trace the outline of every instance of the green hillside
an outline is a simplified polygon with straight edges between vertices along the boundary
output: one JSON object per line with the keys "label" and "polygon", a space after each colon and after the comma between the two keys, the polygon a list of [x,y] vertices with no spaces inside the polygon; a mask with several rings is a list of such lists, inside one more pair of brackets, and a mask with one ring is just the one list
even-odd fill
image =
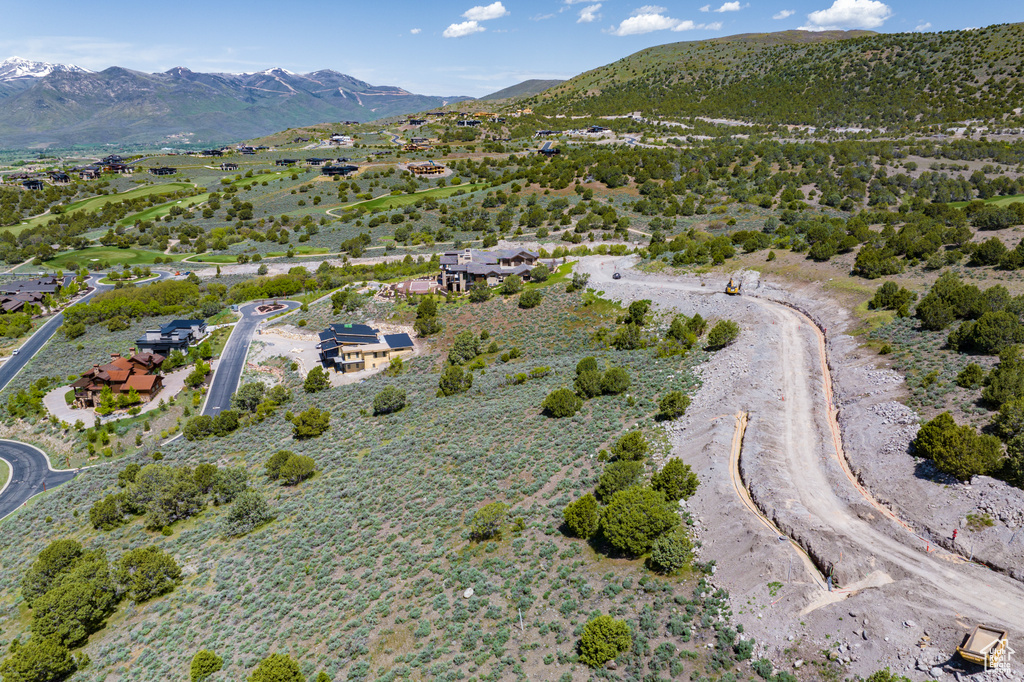
{"label": "green hillside", "polygon": [[867,32],[788,32],[742,35],[703,41],[677,43],[653,47],[576,77],[540,96],[538,111],[545,113],[620,114],[638,110],[648,114],[676,116],[719,116],[773,123],[857,126],[923,125],[977,119],[1000,121],[1013,114],[1024,98],[1021,69],[1024,58],[1024,24],[1004,24],[977,30],[936,33],[874,34]]}
{"label": "green hillside", "polygon": [[565,81],[556,79],[552,80],[530,79],[509,87],[500,90],[480,98],[480,100],[492,100],[507,99],[517,97],[525,97],[535,95],[555,86],[559,85]]}

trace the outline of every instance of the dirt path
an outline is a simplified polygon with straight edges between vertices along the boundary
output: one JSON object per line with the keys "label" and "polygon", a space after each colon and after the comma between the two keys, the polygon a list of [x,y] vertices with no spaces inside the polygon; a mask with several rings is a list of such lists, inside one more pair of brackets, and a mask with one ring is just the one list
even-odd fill
{"label": "dirt path", "polygon": [[[1024,631],[1024,586],[1010,578],[962,559],[923,540],[856,482],[842,453],[842,440],[833,404],[822,333],[807,316],[778,302],[757,297],[757,280],[752,278],[744,285],[745,297],[728,297],[721,293],[725,281],[661,277],[625,270],[621,281],[610,277],[622,260],[588,258],[582,267],[592,273],[591,285],[625,301],[648,297],[659,307],[739,321],[744,331],[735,345],[715,356],[705,369],[704,382],[682,424],[673,427],[674,453],[692,465],[704,484],[691,502],[708,531],[703,535],[704,559],[716,558],[721,568],[715,578],[762,610],[752,630],[760,632],[759,640],[779,655],[795,646],[787,642],[810,637],[818,651],[856,635],[846,646],[853,660],[852,672],[864,674],[887,664],[911,674],[914,662],[904,657],[922,655],[914,645],[925,629],[946,660],[964,628],[979,621],[1005,625],[1019,638]],[[720,412],[737,409],[749,414],[738,467],[760,515],[743,506],[723,456],[733,449],[738,430],[735,417]],[[779,529],[809,554],[820,573],[833,576],[836,592],[825,592],[790,544],[780,542]],[[783,584],[778,600],[765,600],[765,584]],[[856,620],[840,623],[845,615],[870,612],[861,629]]]}

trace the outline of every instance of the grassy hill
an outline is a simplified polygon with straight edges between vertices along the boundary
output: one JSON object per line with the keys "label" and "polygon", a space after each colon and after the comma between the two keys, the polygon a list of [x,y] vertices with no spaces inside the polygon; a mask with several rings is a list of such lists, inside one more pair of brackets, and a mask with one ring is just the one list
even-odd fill
{"label": "grassy hill", "polygon": [[801,31],[740,35],[704,41],[674,43],[650,48],[576,77],[538,97],[539,112],[608,115],[638,110],[653,114],[679,116],[722,116],[763,122],[876,127],[961,121],[971,119],[1002,120],[1020,106],[1024,93],[1020,70],[1024,56],[1024,24],[1003,24],[978,30],[935,33],[877,34],[862,31],[813,33]]}
{"label": "grassy hill", "polygon": [[480,98],[480,100],[492,100],[507,99],[517,97],[525,97],[535,95],[564,82],[563,80],[552,80],[530,79],[509,87],[500,90]]}
{"label": "grassy hill", "polygon": [[[636,621],[641,643],[628,656],[629,671],[670,667],[676,676],[721,666],[690,635],[715,642],[723,593],[689,604],[695,587],[710,593],[697,571],[677,579],[656,578],[637,560],[607,558],[559,530],[564,505],[593,487],[603,466],[593,456],[633,424],[653,433],[656,402],[669,388],[690,391],[697,385],[691,369],[707,356],[696,352],[684,358],[657,358],[653,350],[601,351],[589,340],[593,329],[622,313],[606,301],[584,306],[580,296],[549,285],[538,309],[520,310],[512,297],[472,306],[442,305],[439,353],[415,359],[404,373],[307,395],[296,372],[280,372],[294,396],[287,407],[297,411],[314,404],[331,412],[331,431],[316,440],[294,441],[282,411],[229,437],[193,442],[181,439],[162,447],[164,463],[193,466],[202,461],[246,467],[252,484],[272,501],[277,519],[247,536],[230,540],[219,537],[226,506],[209,506],[165,535],[144,528],[140,519],[109,531],[98,531],[88,522],[91,504],[117,488],[117,474],[127,461],[93,468],[3,522],[0,538],[0,616],[6,641],[25,632],[17,583],[35,554],[55,538],[74,537],[89,547],[127,548],[156,543],[186,568],[183,583],[165,598],[120,608],[84,648],[93,662],[73,680],[186,680],[190,658],[200,649],[212,649],[225,659],[225,671],[210,679],[241,680],[270,652],[286,652],[300,661],[308,679],[322,669],[334,680],[458,679],[583,679],[575,654],[578,626],[598,610]],[[548,391],[573,381],[576,364],[588,353],[628,370],[634,381],[630,395],[594,397],[574,419],[557,420],[541,416],[539,407]],[[451,397],[436,396],[440,364],[457,331],[489,331],[501,351],[483,355],[471,392]],[[264,461],[281,447],[315,458],[318,474],[300,486],[282,486],[265,478]],[[466,523],[477,509],[496,500],[511,506],[510,523],[500,539],[470,543]],[[408,392],[411,405],[385,418],[370,416],[372,397],[386,385]],[[511,387],[502,377],[545,365],[550,375]],[[312,318],[333,319],[328,302],[309,308]],[[497,356],[515,346],[523,355],[505,364]],[[713,655],[734,659],[730,641]],[[90,331],[77,342],[93,343],[104,335]],[[129,459],[143,465],[153,461],[139,453]],[[74,348],[62,340],[47,352]],[[690,607],[685,621],[677,613]]]}

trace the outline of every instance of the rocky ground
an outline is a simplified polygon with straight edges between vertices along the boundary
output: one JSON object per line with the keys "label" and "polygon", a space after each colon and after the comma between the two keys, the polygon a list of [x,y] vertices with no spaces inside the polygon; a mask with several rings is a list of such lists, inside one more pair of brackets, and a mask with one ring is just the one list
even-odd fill
{"label": "rocky ground", "polygon": [[[968,676],[977,679],[1003,679],[1003,673],[980,673],[955,656],[955,647],[972,624],[997,614],[1018,641],[1024,628],[1024,585],[971,563],[938,545],[943,528],[986,504],[1015,524],[1018,492],[997,481],[975,481],[970,488],[933,480],[905,450],[917,429],[915,415],[897,402],[903,388],[900,376],[878,364],[876,355],[842,333],[849,315],[819,295],[760,284],[755,276],[745,277],[743,298],[718,295],[724,281],[666,277],[629,271],[623,280],[610,280],[611,259],[588,259],[583,267],[596,274],[591,284],[615,299],[651,298],[657,308],[737,320],[743,330],[737,343],[717,355],[703,368],[703,384],[686,416],[671,426],[674,456],[681,456],[699,475],[703,485],[688,503],[697,518],[702,560],[716,560],[715,582],[731,591],[735,617],[758,642],[755,658],[767,655],[779,669],[801,670],[800,678],[864,676],[884,666],[915,680]],[[757,301],[753,297],[789,303],[813,317],[826,332],[838,425],[829,419],[829,390],[823,379],[818,330],[792,309]],[[739,413],[748,415],[739,462],[732,463]],[[975,555],[997,556],[995,538],[991,544],[976,541]],[[738,492],[746,486],[763,515],[745,507]],[[832,434],[841,433],[849,465],[837,456]],[[1007,542],[1006,564],[1021,566],[1011,553],[1015,544]],[[794,537],[813,559],[812,565],[789,540]],[[823,587],[823,573],[832,574],[835,591]],[[858,487],[850,468],[866,488]]]}

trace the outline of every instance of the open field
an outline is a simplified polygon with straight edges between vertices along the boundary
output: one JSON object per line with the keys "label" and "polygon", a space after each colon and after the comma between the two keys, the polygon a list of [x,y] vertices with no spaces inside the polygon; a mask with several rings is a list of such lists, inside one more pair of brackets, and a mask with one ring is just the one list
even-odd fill
{"label": "open field", "polygon": [[[423,651],[431,651],[427,677],[443,681],[518,667],[532,676],[584,673],[575,659],[575,627],[596,610],[643,622],[646,645],[630,653],[631,667],[670,666],[678,675],[715,665],[693,639],[716,637],[713,623],[732,622],[722,595],[693,597],[707,588],[697,572],[664,579],[650,574],[641,561],[608,557],[559,530],[562,506],[593,486],[601,466],[594,454],[633,424],[657,432],[651,416],[659,396],[671,387],[691,392],[696,383],[691,369],[706,357],[698,352],[683,360],[655,358],[652,350],[602,351],[589,340],[594,327],[613,322],[616,306],[583,306],[580,297],[551,286],[539,307],[525,311],[504,297],[479,305],[442,306],[443,332],[401,377],[375,377],[361,385],[336,387],[312,397],[302,391],[299,375],[278,369],[294,396],[285,408],[297,411],[314,403],[331,413],[331,431],[312,442],[294,441],[282,413],[225,437],[195,443],[180,439],[161,448],[164,463],[195,465],[201,461],[245,466],[252,484],[274,502],[278,519],[245,538],[219,541],[218,527],[227,507],[209,507],[188,521],[175,524],[169,537],[144,530],[138,521],[104,534],[90,528],[88,506],[115,484],[118,466],[93,468],[18,515],[18,543],[10,533],[0,538],[3,565],[19,568],[52,537],[69,534],[100,543],[157,544],[197,569],[170,595],[134,609],[121,609],[87,648],[93,663],[81,679],[157,680],[177,675],[198,648],[213,648],[228,661],[227,675],[239,679],[270,651],[289,651],[312,670],[324,669],[335,679],[377,679],[409,669]],[[540,416],[538,406],[547,392],[571,380],[576,364],[585,353],[628,370],[634,385],[630,395],[596,397],[571,421]],[[462,329],[487,330],[501,351],[517,346],[522,357],[504,364],[495,353],[485,353],[470,394],[437,398],[438,367],[457,332]],[[281,446],[314,457],[320,473],[299,487],[285,488],[264,482],[263,461]],[[488,542],[468,542],[465,523],[476,509],[492,500],[506,501],[524,526]],[[411,406],[386,418],[364,413],[375,392],[388,384],[409,392]],[[17,569],[0,574],[0,614],[13,615]],[[548,365],[553,373],[520,386],[503,386],[503,374]],[[227,595],[244,593],[248,619],[241,625],[222,606]],[[272,585],[282,579],[301,582],[305,587],[284,597]],[[191,614],[187,622],[175,623],[157,617],[165,609]],[[120,653],[133,646],[147,652],[128,665]],[[677,614],[680,603],[694,607],[684,624]],[[19,622],[7,620],[10,636],[23,629]],[[273,537],[273,552],[262,544]],[[476,596],[462,596],[472,586]]]}
{"label": "open field", "polygon": [[[164,217],[169,214],[171,208],[176,205],[197,206],[209,200],[210,191],[195,196],[150,207],[143,211],[126,217],[117,222],[122,226],[132,225],[137,221],[151,220]],[[245,187],[258,182],[267,181],[283,175],[284,171],[258,174],[251,177],[234,180],[231,184],[240,187]]]}
{"label": "open field", "polygon": [[488,186],[488,183],[473,183],[475,184],[438,187],[419,191],[414,194],[387,195],[364,201],[347,204],[340,208],[346,209],[360,207],[370,210],[377,208],[384,210],[388,210],[413,204],[423,198],[431,197],[436,198],[450,197],[460,190],[465,193],[470,193]]}

